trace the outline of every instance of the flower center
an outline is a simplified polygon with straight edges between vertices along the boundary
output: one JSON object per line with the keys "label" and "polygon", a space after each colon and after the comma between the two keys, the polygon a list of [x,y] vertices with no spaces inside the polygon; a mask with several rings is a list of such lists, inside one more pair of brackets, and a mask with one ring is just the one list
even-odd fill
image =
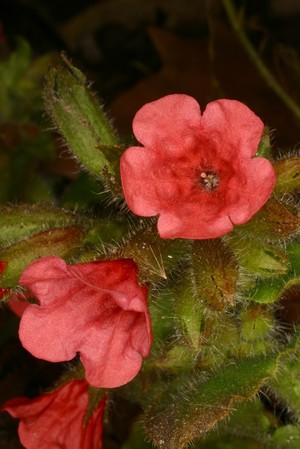
{"label": "flower center", "polygon": [[201,184],[207,191],[211,191],[217,188],[219,184],[219,178],[215,172],[211,171],[207,171],[205,172],[201,172],[200,175],[200,182]]}

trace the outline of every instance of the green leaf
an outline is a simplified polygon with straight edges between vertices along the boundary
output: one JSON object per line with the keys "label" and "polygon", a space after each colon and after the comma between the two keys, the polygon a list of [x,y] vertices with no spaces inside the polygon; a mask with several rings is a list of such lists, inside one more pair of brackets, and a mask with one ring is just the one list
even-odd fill
{"label": "green leaf", "polygon": [[237,233],[233,232],[226,237],[226,241],[229,245],[235,254],[241,268],[248,273],[255,276],[263,278],[267,278],[278,275],[281,275],[288,271],[289,267],[288,262],[288,258],[284,250],[273,245],[267,242],[260,242],[238,236]]}
{"label": "green leaf", "polygon": [[261,355],[266,354],[277,348],[278,342],[274,340],[275,320],[273,310],[268,306],[251,303],[240,313],[240,339],[238,344],[236,347],[238,357]]}
{"label": "green leaf", "polygon": [[216,423],[224,419],[235,406],[236,402],[252,398],[268,378],[275,374],[277,367],[277,356],[272,354],[266,357],[254,357],[242,360],[237,364],[229,364],[213,374],[209,379],[205,380],[200,376],[193,380],[190,375],[185,380],[179,379],[177,387],[172,386],[162,394],[154,399],[146,411],[146,426],[148,435],[158,448],[171,449],[185,449],[195,438],[201,438],[214,427]]}
{"label": "green leaf", "polygon": [[191,347],[197,352],[200,348],[203,338],[205,338],[201,330],[201,326],[204,316],[204,307],[201,307],[195,299],[195,295],[193,288],[192,281],[186,270],[183,273],[182,279],[178,282],[176,291],[174,295],[175,298],[174,313],[178,329],[180,333]]}
{"label": "green leaf", "polygon": [[289,410],[299,421],[300,417],[300,366],[299,353],[296,358],[289,358],[281,363],[281,368],[274,379],[270,379],[268,383],[269,388],[273,391],[273,394],[277,397],[277,401]]}
{"label": "green leaf", "polygon": [[248,401],[244,401],[236,404],[228,419],[224,421],[202,441],[198,442],[195,446],[195,449],[266,449],[264,443],[270,439],[268,433],[273,425],[270,418],[265,411],[262,403],[258,397]]}
{"label": "green leaf", "polygon": [[170,336],[174,331],[174,318],[173,314],[174,300],[174,290],[168,286],[162,286],[158,289],[154,289],[150,290],[149,308],[150,312],[151,319],[152,329],[154,335],[154,339],[152,347],[152,353],[158,350],[160,353],[161,349],[161,346]]}
{"label": "green leaf", "polygon": [[268,158],[270,159],[271,157],[271,150],[270,135],[270,131],[268,127],[266,126],[264,129],[264,131],[260,141],[256,155],[256,156]]}
{"label": "green leaf", "polygon": [[236,408],[231,414],[228,421],[224,421],[218,428],[218,433],[222,433],[237,434],[245,438],[250,438],[259,441],[263,441],[267,439],[267,434],[273,427],[276,419],[272,415],[268,415],[259,397],[255,397],[250,401],[246,401],[236,404]]}
{"label": "green leaf", "polygon": [[194,366],[196,361],[194,352],[190,350],[188,346],[184,344],[174,344],[171,348],[167,350],[158,358],[154,361],[154,366],[161,370],[165,370],[169,372],[173,372],[177,373],[181,371],[185,371],[189,370]]}
{"label": "green leaf", "polygon": [[291,156],[275,161],[273,165],[277,173],[277,180],[274,191],[278,193],[287,192],[292,192],[300,188],[300,158],[299,154],[294,156]]}
{"label": "green leaf", "polygon": [[151,443],[146,441],[146,436],[142,425],[140,421],[137,421],[132,428],[128,439],[124,445],[122,445],[122,449],[153,449],[153,447]]}
{"label": "green leaf", "polygon": [[292,286],[300,284],[300,278],[292,277],[290,275],[286,276],[282,276],[278,278],[273,278],[266,280],[259,280],[256,285],[254,289],[248,292],[246,299],[254,301],[258,303],[267,304],[273,303],[280,300],[286,291]]}
{"label": "green leaf", "polygon": [[277,428],[272,437],[272,443],[271,447],[278,449],[300,449],[300,426],[291,425],[288,425]]}
{"label": "green leaf", "polygon": [[291,270],[296,274],[294,275],[300,276],[300,242],[296,241],[287,246],[287,251],[291,267]]}
{"label": "green leaf", "polygon": [[84,229],[77,226],[70,226],[65,228],[56,228],[34,235],[9,246],[4,249],[0,250],[0,260],[5,261],[7,265],[1,279],[0,285],[2,288],[9,287],[14,287],[17,283],[20,276],[23,271],[28,264],[42,257],[49,256],[55,256],[67,258],[74,248],[77,250],[79,244],[83,238],[85,233]]}
{"label": "green leaf", "polygon": [[[6,247],[23,239],[43,231],[53,228],[68,226],[78,224],[82,224],[82,219],[78,216],[70,211],[49,206],[42,206],[34,205],[32,206],[4,206],[0,207],[0,226],[1,230],[0,237],[0,247]],[[86,219],[84,222],[90,225],[90,221]]]}
{"label": "green leaf", "polygon": [[266,449],[261,444],[255,441],[241,437],[228,435],[223,435],[213,438],[208,438],[204,441],[193,446],[193,449],[252,449]]}

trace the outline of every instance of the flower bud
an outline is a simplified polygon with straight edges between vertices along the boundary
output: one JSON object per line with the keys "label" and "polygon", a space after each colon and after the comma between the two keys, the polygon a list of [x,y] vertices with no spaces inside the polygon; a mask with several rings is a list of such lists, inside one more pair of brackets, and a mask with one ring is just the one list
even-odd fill
{"label": "flower bud", "polygon": [[236,322],[230,314],[226,313],[215,312],[208,315],[205,320],[205,331],[206,333],[203,348],[201,355],[201,367],[208,370],[215,369],[222,365],[225,361],[230,359],[232,354],[239,342],[239,335]]}
{"label": "flower bud", "polygon": [[193,246],[191,259],[192,265],[192,271],[195,283],[198,301],[206,304],[206,306],[214,310],[224,310],[229,307],[234,305],[235,299],[236,286],[238,277],[238,266],[236,258],[230,249],[225,245],[221,239],[215,239],[213,240],[203,240],[195,241]]}
{"label": "flower bud", "polygon": [[109,253],[110,257],[113,256],[117,258],[133,258],[139,267],[140,273],[140,278],[144,281],[149,281],[156,282],[167,278],[168,273],[175,267],[179,259],[186,253],[186,242],[181,240],[164,240],[160,239],[152,227],[148,227],[138,230],[133,234],[121,245],[117,247]]}
{"label": "flower bud", "polygon": [[241,317],[241,338],[248,341],[252,341],[265,338],[270,332],[274,327],[274,318],[272,312],[264,307],[259,305],[254,305],[242,312]]}
{"label": "flower bud", "polygon": [[296,190],[300,188],[300,158],[299,154],[298,155],[288,157],[275,161],[273,165],[277,174],[277,181],[274,190],[277,193],[291,192]]}
{"label": "flower bud", "polygon": [[176,322],[180,333],[195,351],[199,350],[204,336],[201,331],[201,326],[203,322],[204,314],[204,307],[197,302],[195,298],[195,293],[192,288],[189,276],[185,273],[184,277],[177,287],[175,297],[175,307],[174,309]]}
{"label": "flower bud", "polygon": [[[48,113],[74,154],[78,159],[91,173],[112,184],[115,176],[115,171],[113,166],[119,158],[118,149],[119,146],[117,137],[111,126],[98,101],[88,88],[86,79],[82,72],[71,64],[66,57],[62,55],[64,65],[57,68],[52,68],[48,75],[46,82],[45,95],[45,105]],[[114,163],[110,162],[109,158],[113,159]]]}
{"label": "flower bud", "polygon": [[183,344],[178,344],[171,348],[155,361],[155,365],[158,369],[179,372],[177,371],[191,369],[195,363],[195,359],[192,352],[189,347]]}

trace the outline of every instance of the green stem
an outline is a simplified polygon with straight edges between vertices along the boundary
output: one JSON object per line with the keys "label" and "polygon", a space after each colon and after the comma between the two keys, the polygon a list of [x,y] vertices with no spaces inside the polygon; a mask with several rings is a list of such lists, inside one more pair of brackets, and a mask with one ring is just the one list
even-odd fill
{"label": "green stem", "polygon": [[250,59],[262,77],[268,85],[276,94],[288,108],[295,116],[300,121],[300,109],[296,102],[288,95],[277,81],[261,59],[259,55],[255,49],[252,45],[245,33],[238,19],[236,10],[233,4],[232,0],[222,0],[223,5],[225,9],[232,28],[240,42],[244,48]]}

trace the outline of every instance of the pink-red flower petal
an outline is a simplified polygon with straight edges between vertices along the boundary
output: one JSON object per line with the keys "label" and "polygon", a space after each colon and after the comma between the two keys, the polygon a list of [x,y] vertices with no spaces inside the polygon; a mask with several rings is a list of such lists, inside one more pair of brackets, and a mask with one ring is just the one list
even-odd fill
{"label": "pink-red flower petal", "polygon": [[33,399],[22,397],[9,400],[1,407],[1,411],[7,411],[12,416],[21,420],[18,431],[21,443],[27,449],[102,449],[102,423],[106,399],[104,397],[93,411],[86,424],[85,417],[88,410],[88,385],[85,381],[75,380],[67,383],[58,389],[50,393],[43,394]]}
{"label": "pink-red flower petal", "polygon": [[59,257],[46,257],[29,265],[22,274],[19,284],[29,289],[39,301],[40,305],[32,304],[24,311],[20,324],[19,335],[23,346],[35,357],[54,362],[70,360],[79,352],[81,360],[84,365],[88,382],[94,386],[111,388],[125,384],[138,374],[142,363],[142,358],[149,355],[152,339],[151,325],[147,302],[147,287],[139,285],[137,268],[134,262],[128,259],[94,262],[82,264],[68,265]]}
{"label": "pink-red flower petal", "polygon": [[26,301],[25,297],[23,298],[24,295],[14,292],[9,298],[7,302],[10,309],[13,312],[19,317],[21,317],[29,305],[30,303]]}
{"label": "pink-red flower petal", "polygon": [[[220,150],[224,158],[237,156],[250,157],[256,155],[258,144],[263,133],[264,125],[260,118],[253,113],[247,106],[240,102],[235,100],[222,99],[211,102],[207,105],[202,118],[202,126],[208,134],[215,137],[218,141],[220,146]],[[227,151],[222,149],[223,144]]]}
{"label": "pink-red flower petal", "polygon": [[[161,238],[176,238],[179,234],[181,238],[192,239],[199,239],[199,221],[203,221],[201,216],[191,214],[186,217],[182,215],[180,218],[169,216],[164,214],[159,217],[157,225]],[[203,239],[217,238],[233,230],[233,225],[228,216],[224,215],[217,220],[211,222],[203,222],[201,229],[201,234]]]}
{"label": "pink-red flower petal", "polygon": [[193,141],[193,130],[199,127],[201,118],[201,114],[199,105],[195,99],[186,95],[168,95],[157,101],[145,104],[136,114],[133,121],[133,130],[137,140],[146,147],[155,151],[167,151],[171,153],[174,152],[180,155],[181,149],[177,142],[181,142],[183,148],[188,145]]}
{"label": "pink-red flower petal", "polygon": [[[241,224],[245,223],[251,219],[253,215],[261,209],[262,205],[266,203],[274,186],[274,169],[270,162],[266,159],[258,157],[260,158],[254,158],[249,161],[245,160],[243,166],[242,162],[240,166],[240,171],[245,174],[244,183],[242,185],[236,185],[233,187],[229,182],[226,200],[230,206],[228,210],[228,213],[232,221],[236,224]],[[234,199],[230,198],[232,194],[235,195]],[[264,187],[262,190],[261,186],[263,182]]]}

